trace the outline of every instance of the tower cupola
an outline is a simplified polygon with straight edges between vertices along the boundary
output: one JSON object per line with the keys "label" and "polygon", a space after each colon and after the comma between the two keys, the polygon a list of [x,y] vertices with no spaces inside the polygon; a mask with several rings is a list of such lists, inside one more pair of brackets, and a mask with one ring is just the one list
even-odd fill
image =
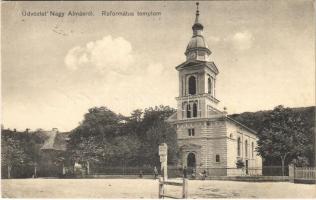
{"label": "tower cupola", "polygon": [[197,7],[195,21],[192,27],[193,33],[193,35],[189,42],[186,49],[185,54],[187,58],[187,60],[192,60],[209,61],[209,57],[211,53],[211,52],[208,47],[207,43],[204,38],[202,34],[203,34],[203,25],[200,23],[199,18],[200,13],[199,12],[199,4],[198,2],[196,3]]}

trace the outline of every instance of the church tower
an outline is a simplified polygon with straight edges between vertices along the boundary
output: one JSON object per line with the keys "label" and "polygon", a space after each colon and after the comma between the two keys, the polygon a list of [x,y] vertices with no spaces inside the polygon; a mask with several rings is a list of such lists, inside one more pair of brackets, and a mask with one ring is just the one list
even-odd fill
{"label": "church tower", "polygon": [[199,3],[197,3],[197,7],[195,21],[192,27],[193,35],[188,44],[185,53],[186,61],[175,68],[179,71],[179,97],[177,97],[178,105],[178,110],[177,117],[180,121],[182,119],[199,118],[206,118],[211,113],[219,113],[218,106],[219,101],[216,97],[216,77],[219,72],[214,62],[210,61],[211,52],[203,35],[203,26],[199,20],[199,9],[198,7]]}
{"label": "church tower", "polygon": [[[241,160],[245,163],[246,167],[255,167],[261,169],[261,158],[254,153],[257,142],[256,132],[227,116],[226,112],[219,109],[219,101],[216,97],[216,78],[219,73],[218,69],[214,62],[210,60],[211,52],[203,35],[203,31],[204,27],[200,21],[199,3],[196,3],[197,7],[194,23],[192,27],[193,34],[184,53],[186,57],[186,61],[177,66],[179,85],[179,96],[176,97],[177,103],[177,111],[167,121],[175,126],[177,134],[177,141],[180,155],[179,156],[178,165],[188,168],[189,173],[194,169],[198,172],[206,170],[208,175],[225,176],[234,175],[234,173],[244,173],[238,169],[235,169],[237,160]],[[256,174],[260,174],[260,170],[256,170]]]}

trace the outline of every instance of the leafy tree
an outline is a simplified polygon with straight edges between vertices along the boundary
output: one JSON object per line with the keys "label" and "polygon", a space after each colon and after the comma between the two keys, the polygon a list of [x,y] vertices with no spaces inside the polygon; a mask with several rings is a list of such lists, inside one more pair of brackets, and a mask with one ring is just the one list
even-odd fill
{"label": "leafy tree", "polygon": [[102,163],[105,165],[115,165],[124,160],[129,160],[138,153],[138,149],[140,144],[136,136],[133,137],[129,131],[134,128],[126,125],[126,117],[119,115],[104,107],[96,108],[89,109],[89,112],[85,116],[83,122],[73,131],[68,147],[72,161],[86,163],[84,162]]}
{"label": "leafy tree", "polygon": [[28,162],[29,158],[27,154],[25,152],[19,140],[14,139],[11,137],[2,137],[1,150],[1,161],[2,165],[7,167],[7,173],[8,178],[11,178],[11,170],[13,166],[18,166],[23,164],[24,163]]}
{"label": "leafy tree", "polygon": [[140,166],[144,164],[151,165],[159,163],[158,150],[158,145],[163,141],[170,145],[169,151],[170,155],[169,158],[174,160],[176,155],[176,134],[172,127],[164,121],[175,111],[167,106],[160,106],[158,107],[145,109],[145,111],[138,109],[132,112],[131,117],[125,117],[117,114],[104,107],[89,109],[82,122],[73,132],[70,140],[68,144],[68,150],[73,161],[84,162],[92,162],[106,166],[126,165],[127,164]]}
{"label": "leafy tree", "polygon": [[[309,139],[304,142],[305,147],[303,154],[306,158],[308,162],[304,162],[305,164],[308,163],[311,165],[315,165],[315,136],[316,131],[315,130],[315,106],[309,107],[291,108],[293,115],[299,115],[304,123],[305,130],[303,133],[305,137]],[[257,131],[259,136],[260,135],[265,125],[265,121],[269,120],[271,117],[272,109],[267,111],[247,112],[239,114],[234,114],[229,116],[240,122]],[[270,156],[266,157],[263,156],[265,165],[276,165],[280,164],[280,159],[275,158]],[[292,160],[289,157],[288,161]]]}
{"label": "leafy tree", "polygon": [[294,113],[292,109],[281,106],[277,106],[271,113],[270,117],[265,119],[263,126],[259,133],[258,150],[259,154],[265,158],[279,158],[281,161],[282,169],[282,173],[284,176],[284,166],[288,161],[301,155],[306,151],[306,144],[308,139],[304,133],[307,131],[306,126],[300,114]]}
{"label": "leafy tree", "polygon": [[158,152],[159,146],[162,143],[166,143],[168,146],[168,163],[172,163],[173,164],[176,162],[177,158],[178,151],[177,144],[177,139],[175,129],[172,127],[166,122],[161,120],[154,123],[152,127],[146,132],[146,141],[145,143],[146,145],[144,149],[147,162],[148,161],[150,161],[150,163],[156,166],[160,164]]}
{"label": "leafy tree", "polygon": [[89,109],[89,112],[84,115],[84,119],[80,126],[74,131],[81,136],[86,137],[88,137],[94,135],[101,135],[104,137],[113,137],[117,135],[118,135],[118,127],[122,120],[121,116],[116,114],[107,108],[105,107],[95,107]]}
{"label": "leafy tree", "polygon": [[168,159],[169,163],[174,163],[177,157],[177,145],[176,134],[175,130],[171,125],[166,122],[166,119],[176,111],[174,109],[168,106],[164,106],[160,105],[153,108],[152,107],[145,109],[144,114],[143,120],[140,124],[141,128],[138,134],[139,137],[142,142],[142,151],[144,154],[139,159],[144,161],[146,165],[154,165],[156,166],[160,164],[158,153],[158,147],[160,143],[166,142],[168,146]]}
{"label": "leafy tree", "polygon": [[142,119],[143,111],[141,109],[137,109],[135,110],[131,113],[131,117],[130,118],[129,117],[130,121],[140,122]]}

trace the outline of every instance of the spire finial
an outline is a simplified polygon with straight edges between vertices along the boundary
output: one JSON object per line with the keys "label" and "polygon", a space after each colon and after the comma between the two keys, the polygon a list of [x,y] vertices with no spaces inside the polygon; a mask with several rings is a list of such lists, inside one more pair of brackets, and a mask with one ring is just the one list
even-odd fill
{"label": "spire finial", "polygon": [[198,23],[199,13],[199,2],[196,2],[197,9],[196,12],[196,16],[195,23]]}
{"label": "spire finial", "polygon": [[199,2],[196,2],[197,9],[196,12],[196,16],[195,21],[192,27],[193,31],[193,35],[195,35],[200,34],[203,29],[203,25],[199,22]]}

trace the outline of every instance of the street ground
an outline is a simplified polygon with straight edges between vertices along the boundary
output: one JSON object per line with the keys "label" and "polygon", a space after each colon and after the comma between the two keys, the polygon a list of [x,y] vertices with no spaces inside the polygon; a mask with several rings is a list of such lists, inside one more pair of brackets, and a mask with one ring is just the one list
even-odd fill
{"label": "street ground", "polygon": [[[7,198],[158,198],[158,180],[146,179],[42,179],[38,179],[7,179],[1,180],[1,187],[2,197]],[[188,184],[189,190],[189,198],[316,198],[316,186],[305,184],[295,184],[287,182],[240,182],[236,181],[194,180],[190,180]],[[176,196],[181,196],[181,187],[167,186],[167,193]]]}

